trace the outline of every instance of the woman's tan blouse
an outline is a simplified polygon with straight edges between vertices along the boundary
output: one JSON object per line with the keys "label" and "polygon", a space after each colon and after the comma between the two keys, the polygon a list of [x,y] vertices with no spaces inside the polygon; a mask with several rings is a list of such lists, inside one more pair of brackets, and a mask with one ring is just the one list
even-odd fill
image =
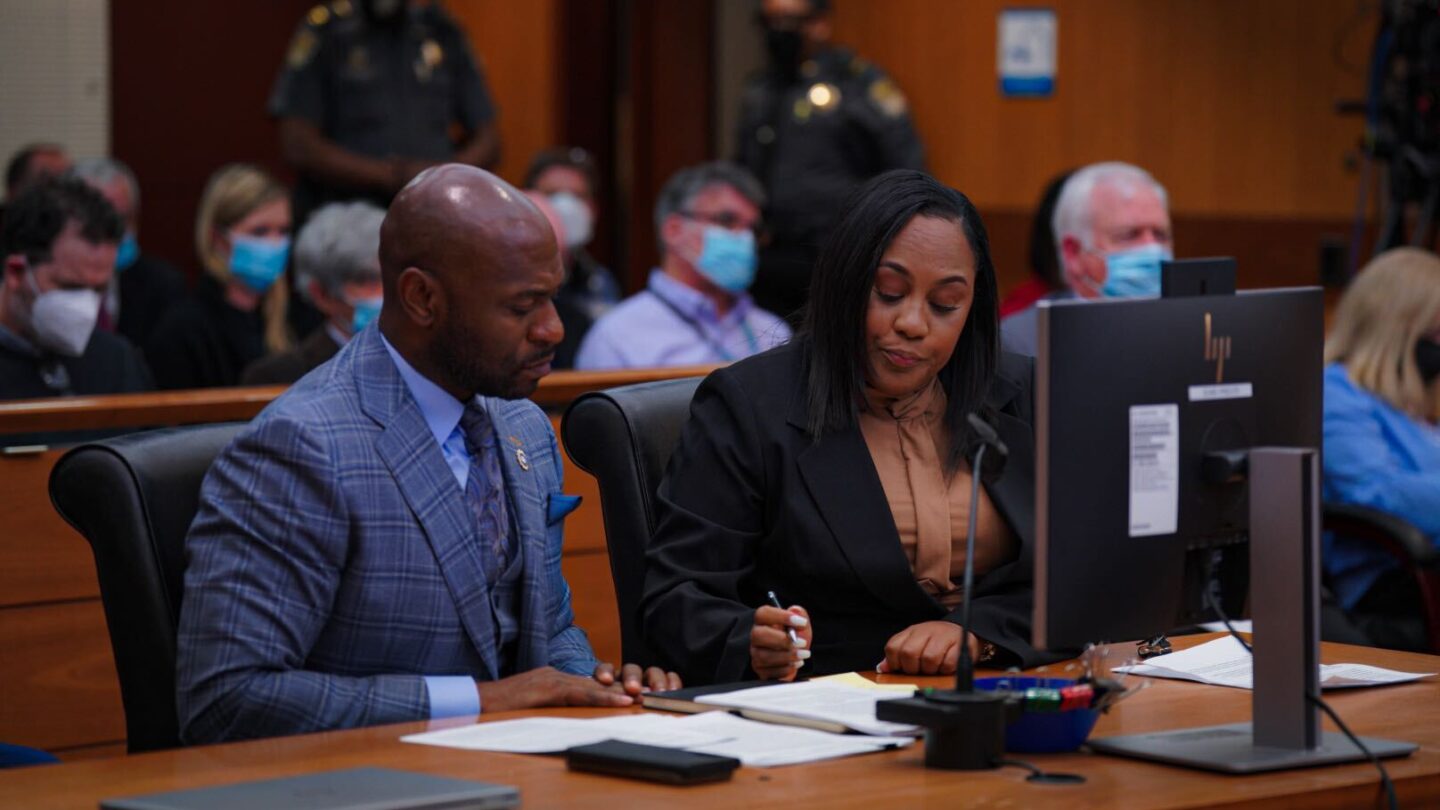
{"label": "woman's tan blouse", "polygon": [[[949,611],[960,604],[970,503],[971,472],[966,464],[946,481],[943,454],[948,444],[948,432],[943,420],[947,399],[938,379],[930,385],[901,400],[888,400],[869,388],[859,420],[860,428],[880,478],[905,553],[919,585]],[[977,577],[1017,557],[1017,540],[982,487],[979,492],[975,569]]]}

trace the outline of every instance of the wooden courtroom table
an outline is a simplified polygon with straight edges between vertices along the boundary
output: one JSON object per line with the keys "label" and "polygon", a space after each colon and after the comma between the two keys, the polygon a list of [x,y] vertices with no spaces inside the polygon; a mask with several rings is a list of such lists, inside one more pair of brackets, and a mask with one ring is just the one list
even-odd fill
{"label": "wooden courtroom table", "polygon": [[[925,770],[921,742],[906,749],[790,767],[740,769],[731,782],[691,787],[671,787],[611,777],[567,773],[562,758],[476,752],[400,743],[400,735],[467,722],[413,723],[229,744],[0,772],[0,807],[94,807],[104,798],[362,766],[379,766],[517,785],[525,807],[671,808],[684,801],[688,810],[708,808],[884,807],[1139,808],[1214,807],[1362,808],[1383,806],[1377,771],[1367,763],[1246,776],[1228,776],[1083,753],[1056,755],[1014,755],[1048,770],[1082,773],[1088,780],[1083,786],[1036,785],[1025,782],[1026,772],[1015,767],[982,773]],[[1402,807],[1440,807],[1440,677],[1408,685],[1327,691],[1326,699],[1357,734],[1409,740],[1421,746],[1411,757],[1386,761]],[[1250,691],[1153,678],[1150,687],[1117,705],[1096,727],[1096,735],[1144,732],[1247,720],[1250,708]],[[1326,643],[1321,651],[1324,662],[1361,662],[1407,671],[1440,671],[1440,658]],[[581,717],[638,710],[557,709],[487,715],[487,721],[543,714]],[[949,685],[953,679],[881,676],[882,681],[920,681],[930,685]],[[1216,637],[1212,634],[1175,639],[1177,649]]]}

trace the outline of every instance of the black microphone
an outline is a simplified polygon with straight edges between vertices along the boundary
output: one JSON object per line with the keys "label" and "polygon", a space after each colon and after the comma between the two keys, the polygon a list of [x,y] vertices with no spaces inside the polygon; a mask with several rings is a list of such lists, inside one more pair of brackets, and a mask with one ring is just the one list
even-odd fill
{"label": "black microphone", "polygon": [[979,484],[982,477],[999,478],[1008,452],[991,426],[971,413],[967,418],[976,436],[972,468],[972,485],[963,586],[962,639],[955,690],[931,690],[912,698],[879,701],[875,709],[877,719],[925,726],[925,763],[927,767],[957,770],[981,770],[997,768],[1003,756],[1007,718],[1020,708],[1014,697],[1002,692],[975,692],[973,680],[974,663],[969,652],[971,599],[974,579],[974,552]]}
{"label": "black microphone", "polygon": [[[971,463],[972,483],[968,519],[965,561],[962,590],[962,640],[957,668],[956,692],[973,693],[974,665],[969,648],[971,634],[970,615],[974,577],[974,556],[980,482],[982,477],[992,482],[1001,477],[1008,455],[1008,449],[992,426],[974,413],[969,413],[966,418],[975,434],[975,452]],[[993,450],[990,465],[985,465],[987,448]]]}
{"label": "black microphone", "polygon": [[[978,445],[988,445],[992,452],[984,457],[983,477],[986,482],[993,483],[1001,477],[1008,460],[1008,448],[991,425],[973,412],[966,416],[968,424],[974,429]],[[976,456],[980,455],[977,448]],[[972,471],[976,468],[972,465]]]}

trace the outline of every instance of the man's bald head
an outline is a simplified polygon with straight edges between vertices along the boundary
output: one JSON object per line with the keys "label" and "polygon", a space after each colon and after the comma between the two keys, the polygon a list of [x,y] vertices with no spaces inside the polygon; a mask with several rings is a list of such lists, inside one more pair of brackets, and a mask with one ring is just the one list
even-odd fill
{"label": "man's bald head", "polygon": [[503,253],[554,242],[553,232],[541,211],[520,190],[485,170],[463,164],[448,164],[429,169],[416,176],[395,198],[381,227],[380,260],[387,298],[391,297],[395,281],[407,267],[417,267],[450,281],[459,281],[472,273],[504,268]]}
{"label": "man's bald head", "polygon": [[549,369],[549,361],[564,334],[552,301],[564,277],[555,235],[543,213],[522,192],[492,174],[471,166],[448,164],[422,172],[397,195],[381,227],[380,253],[385,298],[379,322],[382,333],[417,369],[463,401],[476,393],[510,398],[527,396]]}

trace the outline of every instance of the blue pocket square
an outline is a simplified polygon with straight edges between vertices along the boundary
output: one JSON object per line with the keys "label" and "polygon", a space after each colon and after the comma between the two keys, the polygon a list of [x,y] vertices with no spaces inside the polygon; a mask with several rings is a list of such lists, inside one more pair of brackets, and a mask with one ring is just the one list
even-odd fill
{"label": "blue pocket square", "polygon": [[550,494],[548,502],[547,511],[547,523],[552,524],[562,520],[580,506],[583,499],[580,495]]}

